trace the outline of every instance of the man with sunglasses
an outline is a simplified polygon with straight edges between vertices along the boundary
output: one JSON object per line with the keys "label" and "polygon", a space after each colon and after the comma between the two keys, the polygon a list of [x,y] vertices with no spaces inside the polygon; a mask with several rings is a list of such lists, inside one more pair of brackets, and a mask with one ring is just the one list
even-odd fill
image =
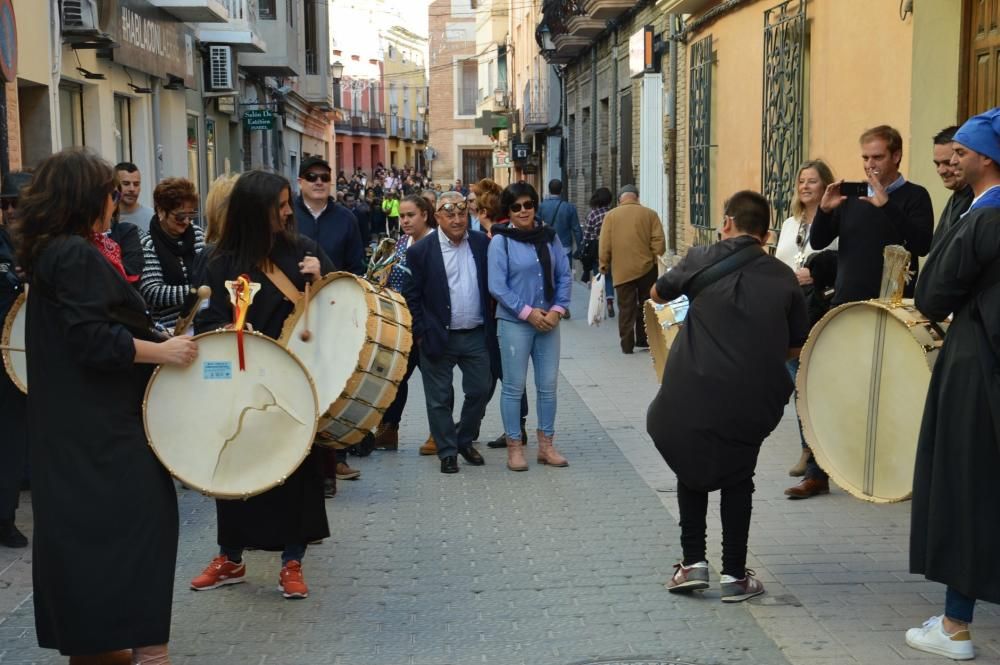
{"label": "man with sunglasses", "polygon": [[[29,541],[15,526],[14,520],[26,464],[27,444],[25,424],[26,396],[14,385],[6,372],[0,370],[0,459],[0,546],[15,548],[25,548]],[[8,231],[15,216],[21,190],[31,183],[31,174],[23,172],[11,172],[4,176],[0,188],[0,204],[3,210],[3,221],[0,225],[0,321],[5,320],[10,308],[23,289],[16,265],[14,244]]]}
{"label": "man with sunglasses", "polygon": [[[328,162],[318,155],[304,159],[300,167],[298,181],[300,193],[294,199],[293,211],[299,233],[315,241],[332,261],[336,270],[348,271],[356,275],[363,275],[365,271],[364,250],[358,221],[353,212],[335,200],[331,195],[332,170]],[[327,478],[327,497],[332,496],[335,491],[335,480],[354,480],[360,477],[360,471],[352,468],[347,463],[347,451],[324,448],[324,471]]]}
{"label": "man with sunglasses", "polygon": [[[431,434],[436,442],[441,473],[450,474],[459,472],[457,456],[461,455],[467,463],[476,466],[484,464],[482,456],[472,445],[487,406],[492,382],[491,360],[498,362],[499,355],[487,281],[487,253],[489,240],[484,233],[468,230],[467,206],[462,193],[445,192],[437,202],[435,217],[439,228],[407,249],[406,263],[409,277],[404,283],[403,290],[412,318],[413,337],[418,346]],[[456,365],[461,369],[464,400],[458,426],[453,420],[454,386],[453,372]]]}

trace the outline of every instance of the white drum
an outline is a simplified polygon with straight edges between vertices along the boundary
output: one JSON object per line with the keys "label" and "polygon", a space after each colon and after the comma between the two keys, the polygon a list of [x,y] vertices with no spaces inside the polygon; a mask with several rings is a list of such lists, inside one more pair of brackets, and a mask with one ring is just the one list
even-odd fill
{"label": "white drum", "polygon": [[147,386],[143,408],[146,432],[152,449],[170,473],[186,485],[211,496],[226,499],[243,499],[259,494],[283,483],[308,455],[315,435],[319,410],[313,379],[297,357],[272,339],[257,333],[244,333],[245,371],[239,369],[236,331],[220,330],[196,336],[199,357],[190,367],[157,366]]}
{"label": "white drum", "polygon": [[26,351],[26,305],[27,291],[24,291],[13,303],[5,319],[0,344],[4,367],[16,387],[26,394],[28,383]]}
{"label": "white drum", "polygon": [[827,313],[815,326],[801,352],[797,383],[797,407],[805,438],[821,468],[840,486],[858,498],[878,503],[905,500],[911,495],[917,441],[932,368],[943,341],[943,330],[933,324],[908,301],[895,308],[878,300],[843,304]]}
{"label": "white drum", "polygon": [[[412,343],[410,313],[401,295],[345,272],[336,272],[327,275],[312,286],[308,317],[304,316],[306,306],[302,298],[286,321],[280,339],[304,363],[315,379],[321,410],[319,443],[336,447],[346,447],[358,443],[381,422],[382,415],[394,399],[400,382],[405,375],[408,357]],[[310,334],[305,342],[301,336],[308,322]]]}

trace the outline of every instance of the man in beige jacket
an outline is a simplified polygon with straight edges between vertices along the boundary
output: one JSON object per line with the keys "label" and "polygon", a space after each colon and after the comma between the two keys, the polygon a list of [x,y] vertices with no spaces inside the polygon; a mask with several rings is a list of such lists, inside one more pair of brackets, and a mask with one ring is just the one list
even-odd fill
{"label": "man in beige jacket", "polygon": [[641,314],[643,304],[657,278],[657,258],[666,251],[664,234],[661,222],[656,212],[639,204],[637,187],[630,184],[622,187],[619,193],[619,206],[607,213],[600,233],[599,248],[600,272],[607,274],[610,265],[614,265],[613,277],[619,308],[618,322],[621,348],[624,354],[632,354],[635,347],[648,347]]}

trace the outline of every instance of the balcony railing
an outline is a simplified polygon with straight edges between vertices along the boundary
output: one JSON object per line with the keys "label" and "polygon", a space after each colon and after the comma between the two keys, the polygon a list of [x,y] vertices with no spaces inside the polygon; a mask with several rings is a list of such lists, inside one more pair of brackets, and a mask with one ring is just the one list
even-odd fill
{"label": "balcony railing", "polygon": [[351,134],[386,135],[386,114],[376,113],[339,108],[334,108],[334,122],[336,131]]}
{"label": "balcony railing", "polygon": [[549,101],[549,90],[547,82],[536,77],[526,82],[523,94],[522,115],[522,125],[527,129],[539,130],[548,128],[550,124]]}
{"label": "balcony railing", "polygon": [[252,24],[256,23],[258,19],[257,6],[256,0],[219,0],[227,9],[232,20],[239,21],[244,21]]}

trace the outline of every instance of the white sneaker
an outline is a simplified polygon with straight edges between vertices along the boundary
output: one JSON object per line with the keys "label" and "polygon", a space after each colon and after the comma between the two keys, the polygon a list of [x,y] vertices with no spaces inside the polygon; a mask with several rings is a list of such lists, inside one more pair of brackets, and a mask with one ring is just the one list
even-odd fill
{"label": "white sneaker", "polygon": [[970,660],[974,658],[974,649],[969,630],[965,629],[950,635],[943,628],[943,615],[932,617],[923,623],[923,627],[907,629],[905,640],[908,646],[918,650],[946,657],[955,660]]}

